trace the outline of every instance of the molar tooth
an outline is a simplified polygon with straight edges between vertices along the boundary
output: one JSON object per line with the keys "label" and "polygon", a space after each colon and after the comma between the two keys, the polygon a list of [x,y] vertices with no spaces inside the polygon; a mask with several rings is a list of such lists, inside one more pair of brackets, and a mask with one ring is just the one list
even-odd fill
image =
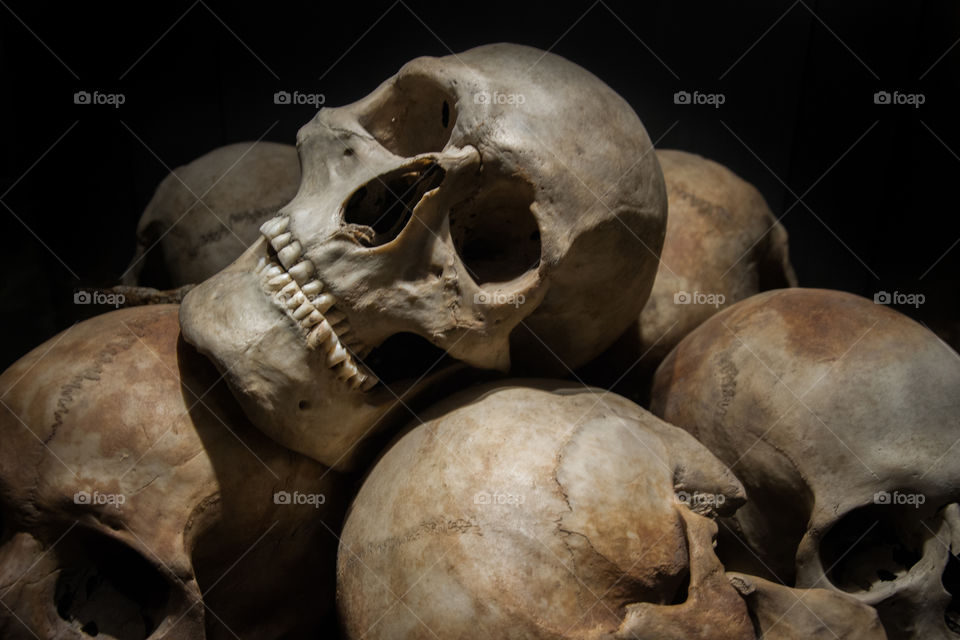
{"label": "molar tooth", "polygon": [[311,298],[317,295],[322,291],[323,287],[320,281],[315,279],[302,285],[301,289],[305,295]]}
{"label": "molar tooth", "polygon": [[280,271],[280,273],[272,278],[268,281],[268,285],[274,288],[279,289],[285,286],[293,280],[290,275],[284,272]]}
{"label": "molar tooth", "polygon": [[285,303],[288,309],[292,311],[297,309],[303,304],[307,302],[305,298],[301,292],[297,291],[297,292],[288,298]]}
{"label": "molar tooth", "polygon": [[258,261],[257,265],[255,269],[255,273],[259,273],[263,271],[266,266],[266,260],[264,257],[260,257]]}
{"label": "molar tooth", "polygon": [[314,305],[321,313],[326,314],[333,305],[335,301],[334,297],[328,293],[323,293],[314,300]]}
{"label": "molar tooth", "polygon": [[328,367],[332,368],[332,367],[348,358],[348,353],[339,342],[336,342],[328,354],[326,362]]}
{"label": "molar tooth", "polygon": [[271,239],[270,243],[275,250],[279,251],[288,245],[291,241],[293,237],[291,232],[287,232],[279,235]]}
{"label": "molar tooth", "polygon": [[284,272],[278,265],[272,263],[265,267],[263,272],[264,276],[268,278],[272,278]]}
{"label": "molar tooth", "polygon": [[307,340],[308,349],[316,349],[327,342],[329,338],[333,335],[332,329],[327,321],[323,320],[309,333]]}
{"label": "molar tooth", "polygon": [[289,223],[289,218],[286,216],[279,216],[265,222],[260,228],[261,233],[268,239],[272,239],[287,230]]}
{"label": "molar tooth", "polygon": [[361,389],[364,391],[368,391],[378,384],[379,382],[378,378],[377,378],[371,374],[364,379],[361,384]]}
{"label": "molar tooth", "polygon": [[363,375],[359,373],[347,380],[348,386],[353,390],[358,390],[364,379]]}
{"label": "molar tooth", "polygon": [[300,292],[299,291],[299,288],[295,282],[291,281],[283,287],[280,292],[282,297],[289,298]]}
{"label": "molar tooth", "polygon": [[305,319],[301,321],[301,325],[306,328],[310,328],[325,319],[320,312],[313,308],[312,310]]}
{"label": "molar tooth", "polygon": [[348,359],[347,359],[340,368],[337,374],[338,379],[346,381],[358,373],[357,367]]}
{"label": "molar tooth", "polygon": [[290,269],[302,255],[302,247],[299,241],[295,240],[278,251],[278,258],[285,268]]}
{"label": "molar tooth", "polygon": [[290,275],[300,284],[304,284],[313,273],[314,267],[310,260],[302,260],[289,269]]}
{"label": "molar tooth", "polygon": [[305,301],[293,312],[293,316],[295,320],[299,321],[303,319],[315,310],[309,302]]}

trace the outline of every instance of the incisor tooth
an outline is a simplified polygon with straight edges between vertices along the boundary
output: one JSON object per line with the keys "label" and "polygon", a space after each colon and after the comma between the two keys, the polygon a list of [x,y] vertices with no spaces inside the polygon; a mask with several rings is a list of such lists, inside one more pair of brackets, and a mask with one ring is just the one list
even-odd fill
{"label": "incisor tooth", "polygon": [[271,239],[284,232],[288,228],[289,222],[289,218],[286,216],[280,216],[267,221],[259,228],[262,234],[269,239]]}
{"label": "incisor tooth", "polygon": [[327,366],[332,367],[348,358],[348,353],[339,342],[336,342],[334,346],[330,351],[327,357]]}
{"label": "incisor tooth", "polygon": [[293,313],[294,320],[300,321],[308,315],[315,310],[312,305],[308,302],[304,301]]}
{"label": "incisor tooth", "polygon": [[323,287],[319,280],[313,280],[301,286],[301,289],[305,295],[311,298],[317,295],[321,292]]}
{"label": "incisor tooth", "polygon": [[314,270],[312,262],[309,260],[302,260],[288,270],[289,274],[300,284],[304,284],[310,276],[312,276]]}
{"label": "incisor tooth", "polygon": [[287,246],[291,242],[292,238],[292,234],[288,232],[287,233],[283,233],[271,239],[270,242],[274,249],[278,251]]}
{"label": "incisor tooth", "polygon": [[320,312],[325,314],[330,308],[334,304],[335,300],[331,294],[327,293],[323,293],[314,300],[314,305]]}
{"label": "incisor tooth", "polygon": [[288,270],[298,261],[302,254],[302,247],[299,241],[295,240],[278,251],[278,259]]}

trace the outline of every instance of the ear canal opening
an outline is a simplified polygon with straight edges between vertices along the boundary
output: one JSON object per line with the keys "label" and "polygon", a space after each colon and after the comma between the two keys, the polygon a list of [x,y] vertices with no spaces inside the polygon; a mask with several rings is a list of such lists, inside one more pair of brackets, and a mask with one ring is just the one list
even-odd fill
{"label": "ear canal opening", "polygon": [[360,115],[359,122],[379,143],[395,155],[406,157],[441,151],[448,144],[457,116],[454,98],[433,79],[422,75],[401,75],[393,83],[385,97],[379,100],[367,113]]}
{"label": "ear canal opening", "polygon": [[449,214],[450,231],[456,252],[478,286],[507,282],[539,267],[542,249],[539,225],[531,209],[534,202],[534,188],[526,181],[516,177],[497,179],[478,190],[474,196],[452,207]]}

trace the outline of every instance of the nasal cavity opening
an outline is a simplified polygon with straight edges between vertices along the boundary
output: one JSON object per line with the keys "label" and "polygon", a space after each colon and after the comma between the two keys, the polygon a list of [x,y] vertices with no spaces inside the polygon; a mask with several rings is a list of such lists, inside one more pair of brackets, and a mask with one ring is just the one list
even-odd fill
{"label": "nasal cavity opening", "polygon": [[376,247],[394,240],[405,228],[413,216],[413,212],[425,193],[439,186],[446,172],[433,160],[422,160],[376,177],[356,190],[344,204],[343,221],[346,228],[362,246]]}

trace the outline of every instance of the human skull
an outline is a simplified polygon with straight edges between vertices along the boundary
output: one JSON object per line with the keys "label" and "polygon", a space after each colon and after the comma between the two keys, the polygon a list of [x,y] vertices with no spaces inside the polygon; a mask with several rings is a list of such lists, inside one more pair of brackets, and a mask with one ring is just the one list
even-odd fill
{"label": "human skull", "polygon": [[227,266],[258,237],[259,226],[293,198],[299,185],[300,171],[295,147],[288,145],[261,141],[236,143],[217,148],[174,170],[160,183],[138,222],[135,254],[123,279],[124,284],[173,288],[199,283]]}
{"label": "human skull", "polygon": [[642,353],[653,362],[659,363],[684,336],[720,309],[763,290],[796,286],[797,280],[789,260],[787,232],[773,215],[759,191],[721,164],[692,153],[675,150],[658,150],[657,154],[667,186],[669,214],[661,261],[651,294],[640,316],[638,328]]}
{"label": "human skull", "polygon": [[[452,357],[480,369],[565,370],[583,363],[607,347],[638,315],[651,287],[664,234],[666,202],[662,175],[645,129],[629,105],[596,77],[558,56],[521,46],[498,43],[447,57],[414,59],[367,97],[349,106],[323,110],[297,134],[303,176],[297,197],[261,229],[262,237],[230,267],[188,293],[180,312],[184,337],[217,364],[252,421],[275,440],[333,467],[352,465],[357,444],[371,428],[391,422],[385,417],[397,399],[417,390],[385,378],[420,379],[420,390],[432,382],[423,375],[438,355],[403,340],[414,335]],[[407,363],[425,365],[410,374]]]}
{"label": "human skull", "polygon": [[[78,324],[23,357],[0,377],[0,605],[0,637],[7,639],[158,638],[253,638],[302,637],[323,628],[318,618],[333,600],[333,566],[336,544],[326,528],[343,518],[334,474],[315,462],[276,445],[248,423],[209,362],[179,340],[176,306],[123,309]],[[314,499],[284,500],[295,491]]]}
{"label": "human skull", "polygon": [[624,398],[596,389],[525,380],[476,388],[447,399],[424,415],[425,422],[402,436],[370,471],[347,516],[338,553],[338,608],[348,638],[615,638],[648,639],[755,638],[745,604],[728,581],[712,549],[716,512],[731,513],[743,500],[742,488],[725,467],[686,433],[661,421]]}
{"label": "human skull", "polygon": [[654,369],[682,338],[718,310],[764,290],[796,286],[797,280],[789,260],[787,232],[777,220],[756,188],[719,163],[685,151],[660,149],[656,152],[663,171],[667,191],[669,212],[661,258],[653,288],[637,322],[618,341],[586,368],[582,375],[604,386],[616,385],[615,389],[632,397],[645,398]]}
{"label": "human skull", "polygon": [[[791,288],[756,295],[714,316],[685,338],[658,368],[653,393],[653,412],[689,431],[738,474],[750,500],[730,525],[755,555],[748,572],[768,572],[773,579],[802,587],[819,586],[844,591],[875,607],[891,639],[957,639],[957,613],[958,567],[955,556],[960,550],[960,521],[956,504],[960,496],[960,459],[950,453],[960,437],[960,358],[930,331],[883,305],[842,292]],[[745,559],[723,558],[728,569]]]}

